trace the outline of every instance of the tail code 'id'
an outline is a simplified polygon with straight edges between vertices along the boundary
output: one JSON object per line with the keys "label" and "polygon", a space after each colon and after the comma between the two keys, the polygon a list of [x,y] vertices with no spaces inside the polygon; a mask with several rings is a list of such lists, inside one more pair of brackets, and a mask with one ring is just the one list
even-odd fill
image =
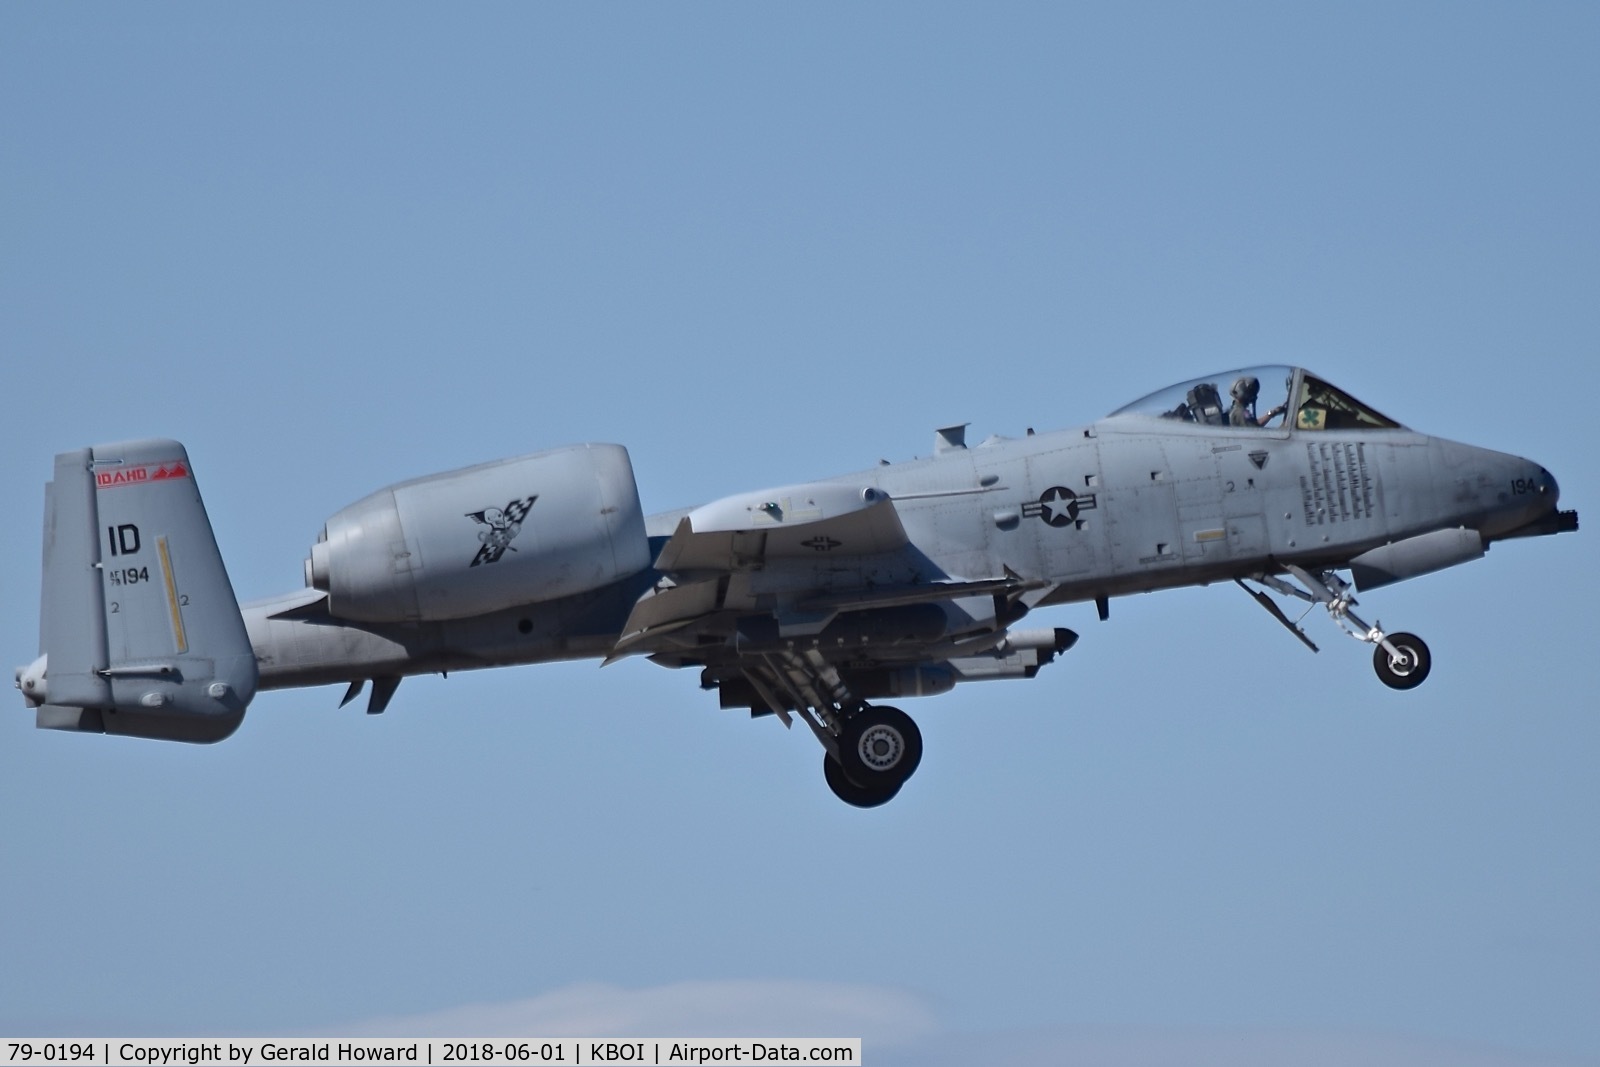
{"label": "tail code 'id'", "polygon": [[40,658],[18,673],[18,683],[43,728],[99,732],[195,742],[221,741],[238,727],[257,684],[257,663],[185,451],[177,441],[150,439],[61,453],[56,457],[53,481],[46,485]]}

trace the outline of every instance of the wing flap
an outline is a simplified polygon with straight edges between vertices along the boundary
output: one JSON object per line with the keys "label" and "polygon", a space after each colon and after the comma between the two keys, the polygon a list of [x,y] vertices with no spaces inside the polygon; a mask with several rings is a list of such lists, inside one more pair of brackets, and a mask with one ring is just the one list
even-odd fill
{"label": "wing flap", "polygon": [[646,639],[682,629],[719,610],[726,590],[726,579],[718,577],[654,590],[637,601],[607,662],[611,662],[633,650]]}

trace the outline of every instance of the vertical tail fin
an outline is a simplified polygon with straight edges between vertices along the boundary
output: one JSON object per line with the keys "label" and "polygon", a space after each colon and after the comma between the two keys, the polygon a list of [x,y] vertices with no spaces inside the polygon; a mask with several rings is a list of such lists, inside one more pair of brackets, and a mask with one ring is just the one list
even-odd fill
{"label": "vertical tail fin", "polygon": [[236,729],[257,686],[257,665],[184,448],[177,441],[150,439],[58,454],[52,483],[46,487],[40,659],[18,671],[18,682],[41,727],[200,742],[220,741]]}

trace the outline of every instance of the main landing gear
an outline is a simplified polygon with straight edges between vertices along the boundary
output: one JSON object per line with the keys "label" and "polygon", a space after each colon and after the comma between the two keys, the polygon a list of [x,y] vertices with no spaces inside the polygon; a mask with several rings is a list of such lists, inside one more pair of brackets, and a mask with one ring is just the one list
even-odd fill
{"label": "main landing gear", "polygon": [[898,708],[870,705],[853,696],[836,669],[815,648],[802,652],[786,651],[767,655],[764,671],[745,673],[753,687],[786,726],[792,722],[792,712],[799,715],[825,749],[824,776],[832,792],[844,802],[863,809],[882,805],[894,797],[919,766],[923,749],[921,733],[913,720]]}
{"label": "main landing gear", "polygon": [[922,755],[922,737],[914,721],[898,708],[864,705],[841,721],[837,741],[838,755],[829,750],[824,757],[824,776],[835,796],[854,806],[866,808],[878,806],[893,798],[916,770]]}
{"label": "main landing gear", "polygon": [[[1324,606],[1335,623],[1350,636],[1375,646],[1373,659],[1375,672],[1385,685],[1396,690],[1407,690],[1420,685],[1431,672],[1431,655],[1427,645],[1417,635],[1401,632],[1387,633],[1378,626],[1370,626],[1349,609],[1356,603],[1351,586],[1330,569],[1316,574],[1290,563],[1285,569],[1305,587],[1303,589],[1270,574],[1252,574],[1251,579],[1281,594]],[[1264,595],[1243,585],[1240,580],[1241,586],[1314,652],[1318,648],[1297,624],[1289,619],[1276,604]]]}

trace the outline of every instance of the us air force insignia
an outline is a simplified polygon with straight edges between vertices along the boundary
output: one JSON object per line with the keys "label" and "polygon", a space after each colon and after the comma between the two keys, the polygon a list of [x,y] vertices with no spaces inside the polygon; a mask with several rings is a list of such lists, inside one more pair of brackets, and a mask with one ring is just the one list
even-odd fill
{"label": "us air force insignia", "polygon": [[831,537],[817,536],[799,543],[818,552],[827,552],[842,546],[842,542]]}
{"label": "us air force insignia", "polygon": [[519,500],[513,500],[507,503],[504,508],[489,508],[466,515],[488,528],[477,533],[481,546],[469,566],[498,562],[507,550],[516,551],[510,544],[520,532],[521,524],[537,499],[535,495]]}
{"label": "us air force insignia", "polygon": [[1039,517],[1050,526],[1058,528],[1070,526],[1080,530],[1085,522],[1078,517],[1081,511],[1097,509],[1097,499],[1095,494],[1078,495],[1071,489],[1059,486],[1052,486],[1044,491],[1037,502],[1031,502],[1023,504],[1022,513],[1024,517]]}

